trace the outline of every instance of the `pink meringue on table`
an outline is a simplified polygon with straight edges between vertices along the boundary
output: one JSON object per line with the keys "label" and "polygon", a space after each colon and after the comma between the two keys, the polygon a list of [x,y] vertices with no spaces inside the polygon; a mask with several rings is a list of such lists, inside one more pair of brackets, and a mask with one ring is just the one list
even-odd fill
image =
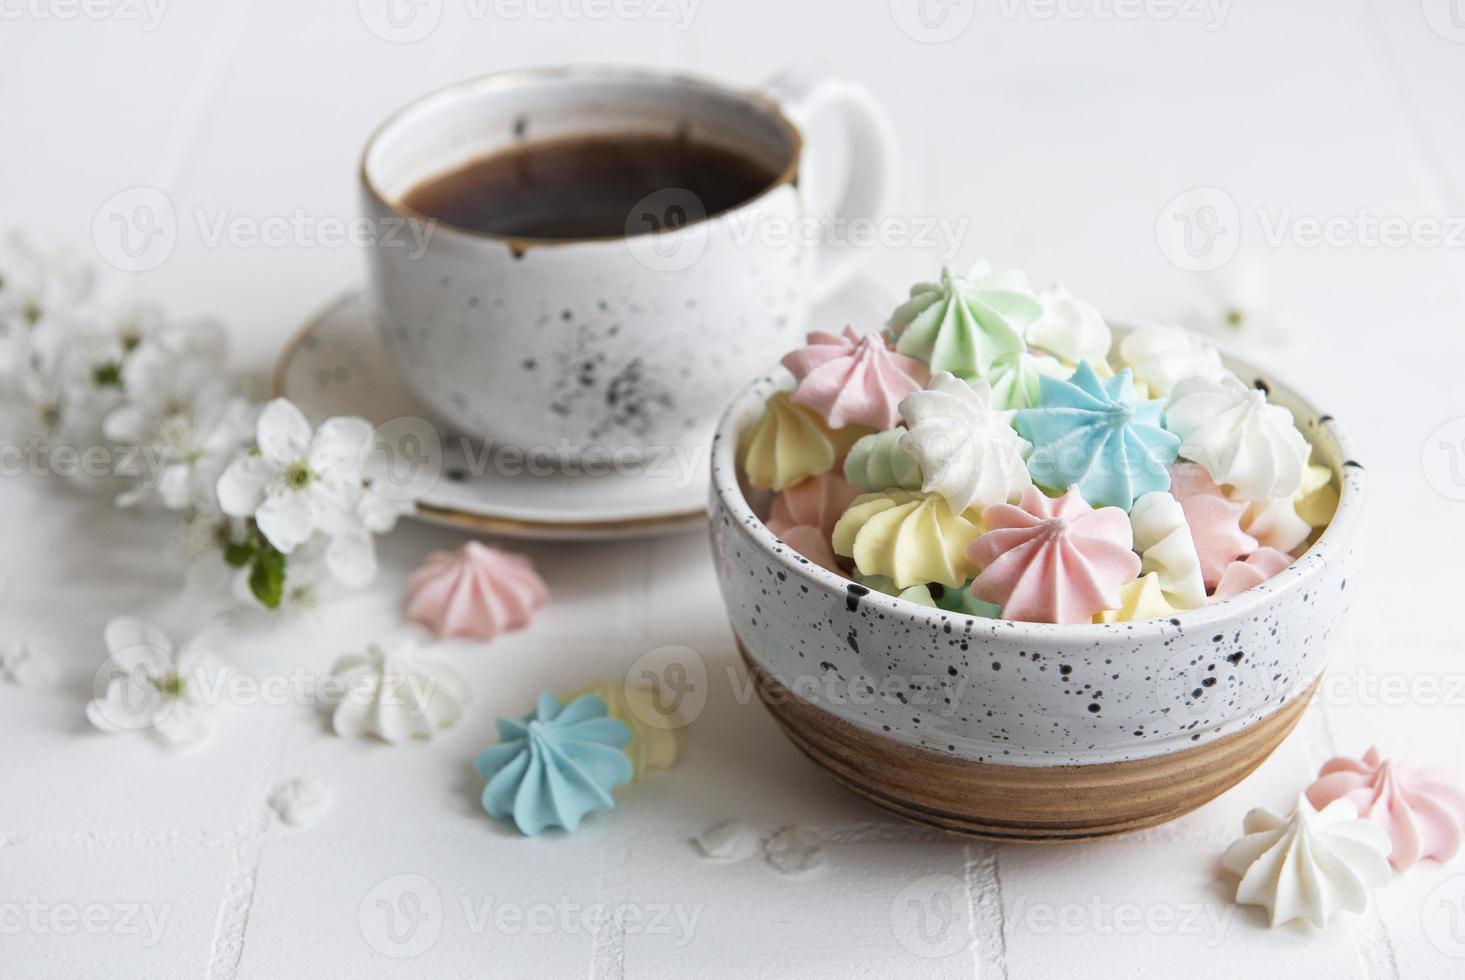
{"label": "pink meringue on table", "polygon": [[528,557],[471,541],[453,552],[432,552],[407,580],[407,616],[433,631],[439,638],[460,637],[489,641],[500,633],[526,627],[533,611],[545,603],[549,591]]}
{"label": "pink meringue on table", "polygon": [[1133,552],[1132,528],[1127,514],[1118,507],[1091,508],[1075,485],[1062,498],[1050,499],[1032,485],[1025,490],[1019,506],[1001,503],[986,507],[981,517],[988,530],[969,545],[966,558],[982,570],[972,583],[971,592],[978,599],[1000,605],[1002,618],[1045,623],[1089,623],[1096,612],[1121,607],[1120,586],[1137,578],[1141,567],[1140,557]]}
{"label": "pink meringue on table", "polygon": [[1248,507],[1247,503],[1229,499],[1204,468],[1195,463],[1178,463],[1171,467],[1171,494],[1180,502],[1200,560],[1203,581],[1207,588],[1215,588],[1228,567],[1238,559],[1255,551],[1259,546],[1257,540],[1241,530],[1241,521]]}
{"label": "pink meringue on table", "polygon": [[1210,598],[1211,603],[1230,598],[1258,585],[1289,567],[1293,560],[1289,554],[1270,547],[1261,547],[1242,561],[1234,561],[1225,569]]}
{"label": "pink meringue on table", "polygon": [[782,491],[774,498],[766,524],[769,529],[802,556],[831,571],[839,571],[837,559],[832,549],[831,537],[834,526],[860,491],[846,480],[836,469],[808,478]]}
{"label": "pink meringue on table", "polygon": [[862,337],[847,326],[842,335],[814,332],[808,335],[808,346],[787,354],[781,362],[799,381],[790,400],[809,407],[821,414],[831,428],[837,429],[852,425],[864,425],[889,430],[901,422],[898,405],[907,395],[923,389],[930,376],[928,367],[917,359],[894,352],[879,333],[871,333]]}
{"label": "pink meringue on table", "polygon": [[1455,774],[1439,769],[1418,767],[1383,759],[1376,748],[1369,748],[1361,760],[1335,756],[1321,767],[1318,779],[1305,791],[1310,804],[1319,808],[1339,798],[1346,798],[1357,807],[1360,817],[1384,829],[1393,845],[1388,861],[1398,870],[1406,870],[1424,857],[1447,862],[1459,852],[1465,832],[1465,789]]}

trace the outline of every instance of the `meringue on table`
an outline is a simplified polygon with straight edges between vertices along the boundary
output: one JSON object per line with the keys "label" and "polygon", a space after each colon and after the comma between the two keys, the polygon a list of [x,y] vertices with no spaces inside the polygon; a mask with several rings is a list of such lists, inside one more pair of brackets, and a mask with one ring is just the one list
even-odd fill
{"label": "meringue on table", "polygon": [[1298,918],[1322,929],[1337,912],[1361,913],[1367,909],[1371,889],[1387,885],[1392,877],[1387,855],[1390,847],[1388,836],[1376,826],[1359,819],[1356,807],[1347,800],[1335,800],[1318,812],[1303,796],[1291,816],[1285,817],[1257,807],[1244,817],[1244,837],[1231,845],[1222,856],[1222,866],[1240,877],[1235,898],[1238,904],[1259,905],[1267,909],[1272,927]]}
{"label": "meringue on table", "polygon": [[407,581],[407,616],[427,628],[440,638],[464,638],[488,642],[503,632],[527,627],[533,613],[547,601],[548,591],[529,558],[470,540],[454,552],[432,552]]}

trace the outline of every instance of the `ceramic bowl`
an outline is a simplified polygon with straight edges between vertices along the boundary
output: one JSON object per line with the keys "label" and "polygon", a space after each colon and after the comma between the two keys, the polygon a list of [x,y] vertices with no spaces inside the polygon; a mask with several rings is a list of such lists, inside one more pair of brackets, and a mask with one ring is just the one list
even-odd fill
{"label": "ceramic bowl", "polygon": [[767,395],[793,380],[781,370],[755,381],[736,398],[719,426],[712,448],[711,532],[716,569],[732,628],[764,702],[799,748],[852,789],[895,813],[950,831],[997,839],[1070,840],[1120,833],[1169,820],[1214,798],[1258,766],[1296,724],[1323,671],[1328,647],[1350,600],[1349,575],[1359,541],[1365,477],[1336,421],[1273,376],[1230,356],[1228,366],[1289,410],[1314,447],[1313,461],[1330,467],[1341,499],[1334,518],[1305,554],[1279,575],[1239,596],[1167,619],[1100,625],[1054,625],[976,618],[926,607],[868,590],[801,557],[766,528],[739,478],[734,457],[739,433],[756,419]]}

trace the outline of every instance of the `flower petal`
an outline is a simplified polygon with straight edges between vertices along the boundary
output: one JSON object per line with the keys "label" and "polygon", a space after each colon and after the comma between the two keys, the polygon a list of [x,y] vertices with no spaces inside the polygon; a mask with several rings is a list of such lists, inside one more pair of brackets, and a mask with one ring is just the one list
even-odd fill
{"label": "flower petal", "polygon": [[325,421],[316,433],[310,447],[309,458],[311,469],[320,476],[332,476],[343,479],[361,480],[363,462],[372,445],[373,428],[366,420],[358,417],[333,417]]}
{"label": "flower petal", "polygon": [[269,495],[255,513],[256,523],[260,531],[275,548],[287,554],[309,539],[315,530],[309,496],[302,492],[287,491]]}
{"label": "flower petal", "polygon": [[305,458],[309,452],[312,436],[311,427],[303,413],[289,399],[277,398],[269,403],[261,413],[256,425],[256,434],[260,452],[265,458],[280,464],[288,464]]}
{"label": "flower petal", "polygon": [[251,517],[264,500],[266,487],[278,478],[278,469],[272,462],[260,456],[246,455],[232,461],[215,484],[221,510],[226,514],[237,517]]}

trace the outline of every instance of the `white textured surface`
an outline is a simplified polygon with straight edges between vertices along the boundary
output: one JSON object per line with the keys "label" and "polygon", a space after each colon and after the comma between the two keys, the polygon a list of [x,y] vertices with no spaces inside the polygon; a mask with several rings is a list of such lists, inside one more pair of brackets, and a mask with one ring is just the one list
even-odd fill
{"label": "white textured surface", "polygon": [[[1266,247],[1256,209],[1314,217],[1465,215],[1465,131],[1458,126],[1465,48],[1431,33],[1421,9],[1448,11],[1448,2],[1234,2],[1221,29],[1170,19],[1036,18],[1023,3],[982,4],[963,35],[944,45],[918,45],[893,27],[892,5],[702,0],[687,31],[666,22],[495,17],[492,6],[443,0],[441,28],[416,44],[387,45],[365,30],[352,2],[174,0],[151,32],[134,22],[8,15],[0,39],[0,103],[6,107],[0,216],[86,243],[101,203],[137,184],[164,189],[181,219],[171,258],[128,283],[181,311],[227,317],[245,364],[263,370],[296,322],[361,276],[360,256],[346,247],[207,245],[196,217],[337,219],[354,214],[354,155],[371,124],[414,93],[472,73],[531,63],[610,59],[694,67],[753,83],[787,62],[815,60],[865,80],[894,112],[907,157],[899,214],[970,216],[954,268],[983,255],[1069,287],[1117,317],[1171,316],[1196,297],[1199,283],[1167,262],[1155,244],[1156,219],[1172,196],[1195,185],[1223,187],[1244,214],[1242,257],[1269,268],[1291,343],[1252,349],[1346,423],[1372,476],[1372,559],[1323,700],[1296,735],[1244,785],[1178,823],[1106,844],[1033,849],[951,842],[890,821],[816,773],[728,678],[736,663],[700,535],[618,545],[530,547],[556,596],[532,631],[456,652],[477,696],[468,718],[430,744],[395,748],[330,737],[316,713],[298,704],[228,708],[207,748],[174,758],[144,739],[101,737],[81,717],[106,618],[124,612],[182,624],[174,564],[158,556],[167,525],[24,479],[0,480],[0,539],[6,546],[0,629],[44,639],[62,662],[58,683],[40,692],[0,683],[0,971],[8,976],[307,977],[381,975],[409,945],[380,918],[410,888],[425,902],[412,972],[438,976],[1157,976],[1456,977],[1462,970],[1462,871],[1428,864],[1383,891],[1376,911],[1317,933],[1264,930],[1256,909],[1232,910],[1216,861],[1252,804],[1282,808],[1332,750],[1416,751],[1434,764],[1462,768],[1459,576],[1444,574],[1465,526],[1461,487],[1446,482],[1434,430],[1464,412],[1457,376],[1465,345],[1465,253],[1456,248]],[[524,710],[539,689],[568,690],[671,642],[701,651],[714,685],[678,767],[624,793],[622,807],[568,839],[524,841],[478,812],[471,754],[492,740],[494,715]],[[450,532],[406,525],[385,546],[380,584],[313,626],[245,623],[223,654],[248,671],[319,670],[395,622],[401,579],[425,551],[453,543]],[[688,839],[734,817],[760,827],[814,826],[825,844],[825,865],[793,879],[756,860],[722,866],[699,857]],[[287,832],[266,809],[271,786],[294,775],[328,781],[337,803],[319,827]],[[940,257],[930,250],[882,248],[875,274],[893,289],[930,276]],[[596,901],[617,913],[600,919],[556,910]],[[154,937],[140,912],[123,921],[130,904],[166,916]],[[62,934],[72,914],[99,927]]]}

